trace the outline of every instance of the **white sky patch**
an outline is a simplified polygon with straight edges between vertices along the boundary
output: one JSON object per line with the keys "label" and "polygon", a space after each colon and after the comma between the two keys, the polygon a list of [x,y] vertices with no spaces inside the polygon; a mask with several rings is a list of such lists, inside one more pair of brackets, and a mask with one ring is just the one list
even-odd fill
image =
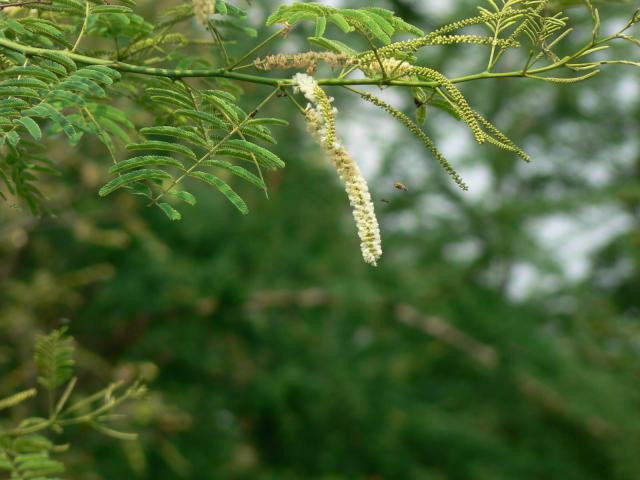
{"label": "white sky patch", "polygon": [[[402,136],[402,126],[392,117],[388,115],[380,109],[367,102],[363,101],[358,104],[357,108],[346,111],[336,102],[339,112],[337,116],[338,128],[338,133],[343,139],[349,151],[357,162],[366,178],[372,178],[377,175],[383,159],[387,152],[385,147],[389,147],[390,142]],[[397,92],[373,92],[390,104],[398,105],[402,98]]]}
{"label": "white sky patch", "polygon": [[630,110],[635,109],[640,101],[640,85],[639,85],[637,72],[628,72],[621,76],[620,76],[615,86],[615,90],[616,96],[622,100],[621,105],[626,110]]}
{"label": "white sky patch", "polygon": [[480,256],[483,250],[483,246],[481,242],[475,239],[471,239],[447,245],[444,250],[444,256],[449,260],[455,262],[462,262],[464,263],[473,261]]}
{"label": "white sky patch", "polygon": [[421,1],[417,2],[413,1],[407,1],[403,2],[413,6],[417,3],[417,10],[423,13],[429,17],[443,21],[449,19],[457,7],[455,0],[431,0],[429,1]]}
{"label": "white sky patch", "polygon": [[530,223],[530,228],[542,244],[563,267],[567,278],[574,281],[583,279],[589,270],[591,257],[597,250],[601,248],[613,237],[631,228],[633,223],[629,217],[613,207],[603,206],[605,207],[590,207],[575,215],[554,215]]}

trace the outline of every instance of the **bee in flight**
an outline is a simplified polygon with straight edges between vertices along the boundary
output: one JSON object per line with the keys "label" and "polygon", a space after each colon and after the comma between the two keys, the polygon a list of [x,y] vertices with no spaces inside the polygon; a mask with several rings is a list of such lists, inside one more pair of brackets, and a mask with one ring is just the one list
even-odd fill
{"label": "bee in flight", "polygon": [[409,190],[406,186],[406,185],[398,181],[397,181],[394,183],[394,187],[398,190],[405,191],[403,192],[408,192]]}

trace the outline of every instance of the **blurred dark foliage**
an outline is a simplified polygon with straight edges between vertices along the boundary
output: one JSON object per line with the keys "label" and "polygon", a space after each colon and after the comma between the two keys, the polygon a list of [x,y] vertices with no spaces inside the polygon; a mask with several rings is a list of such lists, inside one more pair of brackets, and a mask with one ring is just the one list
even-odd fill
{"label": "blurred dark foliage", "polygon": [[[67,323],[81,346],[79,364],[89,373],[84,384],[141,375],[152,382],[149,401],[131,411],[141,442],[121,443],[79,430],[65,432],[74,447],[67,456],[72,479],[398,479],[636,479],[640,477],[638,364],[640,299],[639,157],[637,139],[640,123],[639,94],[624,102],[618,87],[624,75],[638,83],[638,72],[613,67],[584,86],[563,87],[516,80],[494,81],[463,86],[476,107],[531,150],[535,161],[530,166],[489,147],[473,147],[456,160],[467,167],[483,166],[491,185],[479,200],[457,191],[430,158],[409,149],[410,137],[388,138],[388,150],[373,188],[383,226],[385,259],[377,270],[362,263],[344,192],[294,116],[291,129],[282,132],[278,155],[287,161],[287,170],[269,178],[270,199],[248,188],[243,193],[253,211],[245,218],[217,196],[205,194],[178,225],[124,195],[100,200],[95,192],[106,176],[109,160],[96,142],[83,141],[77,151],[50,145],[66,172],[67,186],[49,192],[54,215],[38,219],[5,204],[0,214],[0,395],[32,382],[30,355],[34,334]],[[592,257],[588,274],[578,282],[563,277],[554,252],[537,241],[536,222],[555,216],[575,218],[601,208],[626,218],[625,228]],[[463,49],[440,47],[429,50],[429,61],[445,72],[461,68]],[[428,28],[437,21],[416,8],[417,2],[399,1],[391,6],[409,20]],[[526,297],[513,294],[524,264],[535,266],[540,280]],[[357,121],[357,102],[338,98],[347,125]],[[425,169],[418,183],[404,167],[405,150]],[[604,9],[609,19],[630,8],[614,6]],[[394,179],[408,183],[408,193],[393,189]],[[291,111],[284,99],[269,108]],[[246,103],[261,93],[248,86]],[[470,2],[460,2],[459,11],[471,12]]]}

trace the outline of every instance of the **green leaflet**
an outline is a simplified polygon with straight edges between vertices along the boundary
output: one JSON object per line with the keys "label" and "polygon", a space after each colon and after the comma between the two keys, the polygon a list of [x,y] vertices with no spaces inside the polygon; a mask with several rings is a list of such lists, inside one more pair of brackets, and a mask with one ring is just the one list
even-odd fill
{"label": "green leaflet", "polygon": [[109,173],[113,174],[125,172],[125,171],[154,165],[157,166],[173,166],[178,168],[184,170],[184,165],[180,162],[172,157],[153,155],[149,155],[147,156],[140,156],[131,158],[117,163],[117,164],[110,168]]}
{"label": "green leaflet", "polygon": [[4,87],[0,86],[0,97],[11,96],[39,99],[40,95],[37,91],[31,88],[24,87],[20,87],[8,86]]}
{"label": "green leaflet", "polygon": [[225,0],[216,0],[216,12],[224,15],[228,15],[236,17],[243,18],[247,16],[247,12],[243,9],[231,3],[227,3]]}
{"label": "green leaflet", "polygon": [[51,120],[60,128],[61,128],[68,137],[72,140],[77,136],[76,130],[68,119],[52,106],[46,103],[42,103],[38,105],[23,111],[23,115],[49,118]]}
{"label": "green leaflet", "polygon": [[213,23],[217,26],[225,27],[242,33],[250,37],[257,37],[258,33],[256,29],[247,26],[243,23],[241,23],[235,19],[226,20],[218,19],[214,19]]}
{"label": "green leaflet", "polygon": [[124,112],[110,105],[106,104],[100,104],[92,103],[87,105],[87,108],[93,113],[96,118],[107,118],[113,121],[121,124],[125,127],[132,130],[135,128],[134,124],[129,120]]}
{"label": "green leaflet", "polygon": [[7,98],[2,100],[2,104],[3,108],[16,108],[23,109],[29,107],[29,103],[21,99],[17,98]]}
{"label": "green leaflet", "polygon": [[385,45],[391,42],[390,36],[381,28],[379,23],[370,12],[364,12],[360,10],[352,9],[342,9],[341,13],[351,25],[366,35],[376,37]]}
{"label": "green leaflet", "polygon": [[91,65],[93,66],[88,66],[83,69],[84,70],[94,71],[102,73],[112,78],[112,80],[118,80],[121,78],[121,74],[116,70],[100,65]]}
{"label": "green leaflet", "polygon": [[121,126],[107,117],[102,117],[100,121],[102,127],[108,131],[112,134],[118,137],[123,143],[128,144],[130,141],[129,135],[127,133]]}
{"label": "green leaflet", "polygon": [[75,106],[84,107],[86,104],[82,97],[70,91],[64,90],[51,90],[46,98],[49,102],[53,102],[57,101],[62,102],[65,107],[70,106]]}
{"label": "green leaflet", "polygon": [[229,102],[229,99],[224,96],[212,91],[207,91],[202,94],[203,98],[215,109],[221,112],[222,114],[227,116],[234,121],[238,122],[238,113],[234,104]]}
{"label": "green leaflet", "polygon": [[191,206],[196,205],[197,201],[194,195],[189,192],[185,191],[172,191],[171,194],[179,198],[186,203]]}
{"label": "green leaflet", "polygon": [[148,88],[145,92],[151,100],[158,101],[158,98],[165,103],[181,108],[191,109],[194,107],[192,98],[176,90],[172,90],[157,88]]}
{"label": "green leaflet", "polygon": [[216,2],[215,11],[220,14],[225,15],[228,13],[227,6],[226,2],[223,0],[217,0]]}
{"label": "green leaflet", "polygon": [[133,151],[144,150],[167,151],[183,154],[193,160],[197,158],[194,152],[190,149],[182,144],[159,141],[149,141],[141,143],[127,145],[126,148]]}
{"label": "green leaflet", "polygon": [[225,169],[231,172],[235,175],[243,179],[264,190],[267,188],[263,180],[249,171],[243,167],[235,165],[225,161],[219,160],[205,160],[200,164],[206,166],[213,166]]}
{"label": "green leaflet", "polygon": [[49,458],[48,453],[41,454],[34,454],[20,455],[14,458],[13,462],[23,478],[38,478],[43,479],[48,477],[46,476],[55,475],[64,472],[64,465],[60,462]]}
{"label": "green leaflet", "polygon": [[191,177],[198,179],[216,187],[241,213],[245,215],[249,213],[248,207],[242,198],[224,181],[214,175],[204,172],[197,171],[190,173]]}
{"label": "green leaflet", "polygon": [[344,16],[338,13],[333,13],[329,15],[329,19],[344,32],[347,33],[351,32],[355,30],[347,21]]}
{"label": "green leaflet", "polygon": [[171,221],[177,221],[181,220],[182,216],[179,211],[178,211],[173,207],[169,204],[165,202],[162,202],[158,204],[158,206],[167,216]]}
{"label": "green leaflet", "polygon": [[32,118],[28,117],[22,117],[14,121],[23,126],[35,140],[40,140],[42,137],[42,133],[40,128],[36,122]]}
{"label": "green leaflet", "polygon": [[38,34],[46,36],[60,45],[67,48],[71,48],[72,45],[68,42],[61,30],[60,30],[52,23],[40,18],[30,17],[21,19],[22,23],[31,31]]}
{"label": "green leaflet", "polygon": [[14,147],[20,142],[20,135],[16,132],[12,130],[6,133],[6,137],[10,145]]}
{"label": "green leaflet", "polygon": [[326,17],[322,16],[317,18],[316,20],[315,37],[319,37],[323,36],[326,29],[327,21],[326,22]]}
{"label": "green leaflet", "polygon": [[[144,93],[149,96],[154,95],[162,95],[172,97],[176,97],[186,104],[193,108],[193,101],[189,95],[182,89],[174,88],[176,89],[161,88],[155,87],[151,87],[146,89]],[[175,85],[171,85],[172,87]]]}
{"label": "green leaflet", "polygon": [[174,96],[162,95],[153,95],[149,98],[155,103],[167,105],[171,107],[178,108],[190,108],[191,106],[190,104],[182,102],[179,97]]}
{"label": "green leaflet", "polygon": [[113,80],[110,76],[105,74],[105,73],[87,68],[82,68],[75,73],[75,77],[82,77],[90,79],[96,82],[102,83],[106,85],[110,85],[113,84]]}
{"label": "green leaflet", "polygon": [[66,77],[68,73],[65,67],[57,63],[47,59],[43,58],[35,59],[42,68],[46,69],[52,73],[57,77]]}
{"label": "green leaflet", "polygon": [[73,375],[74,357],[74,347],[72,338],[65,336],[65,328],[53,331],[50,335],[38,337],[36,342],[35,355],[35,359],[38,370],[38,383],[47,389],[52,390],[64,384]]}
{"label": "green leaflet", "polygon": [[10,86],[17,87],[26,87],[34,89],[48,89],[48,84],[37,78],[31,77],[26,77],[24,78],[18,78],[5,80],[0,82],[0,87]]}
{"label": "green leaflet", "polygon": [[136,182],[148,180],[154,181],[157,180],[165,180],[173,178],[169,174],[161,170],[153,169],[144,169],[126,173],[110,181],[99,190],[99,195],[102,197],[107,196],[118,189]]}
{"label": "green leaflet", "polygon": [[10,18],[6,18],[8,19],[3,19],[4,24],[6,27],[14,32],[19,35],[28,35],[29,31],[18,22]]}
{"label": "green leaflet", "polygon": [[100,5],[91,8],[90,13],[93,14],[123,14],[132,13],[132,9],[128,7],[116,5]]}
{"label": "green leaflet", "polygon": [[208,147],[207,141],[197,134],[183,128],[168,126],[159,126],[157,127],[147,127],[140,130],[143,135],[147,136],[151,135],[168,136],[184,140],[198,146],[206,148]]}
{"label": "green leaflet", "polygon": [[77,77],[74,75],[59,84],[56,88],[76,91],[88,96],[94,96],[100,98],[104,98],[106,95],[105,91],[96,83],[92,80],[87,78]]}
{"label": "green leaflet", "polygon": [[416,35],[423,35],[421,30],[408,24],[388,10],[382,8],[374,7],[355,9],[340,9],[328,6],[315,2],[299,3],[280,6],[278,10],[267,19],[266,24],[284,23],[292,25],[307,20],[315,20],[315,33],[314,38],[320,38],[325,34],[327,23],[332,23],[347,34],[356,30],[371,39],[376,38],[386,45],[391,42],[391,37],[397,33],[410,33]]}
{"label": "green leaflet", "polygon": [[84,3],[78,0],[54,0],[54,4],[58,7],[62,7],[68,9],[68,11],[75,13],[77,15],[84,15],[85,11],[85,7]]}
{"label": "green leaflet", "polygon": [[226,100],[230,102],[237,102],[237,98],[231,93],[226,91],[214,89],[208,89],[210,90],[206,90],[202,93],[207,93],[214,96],[219,97]]}
{"label": "green leaflet", "polygon": [[191,109],[180,109],[173,112],[176,116],[185,116],[197,120],[206,122],[211,128],[216,128],[224,131],[228,131],[231,129],[231,125],[218,117],[214,115],[207,112],[193,110]]}
{"label": "green leaflet", "polygon": [[358,52],[342,42],[335,40],[329,39],[322,37],[309,37],[307,40],[311,43],[318,46],[331,51],[338,53],[342,53],[347,54],[351,56],[357,56]]}
{"label": "green leaflet", "polygon": [[17,66],[9,68],[5,70],[0,70],[0,77],[9,76],[15,76],[24,75],[30,78],[39,78],[39,79],[51,82],[57,82],[58,78],[55,74],[41,67],[32,65],[26,66]]}
{"label": "green leaflet", "polygon": [[56,53],[50,51],[46,52],[42,52],[37,55],[60,65],[65,69],[66,73],[71,73],[77,71],[77,66],[71,58],[66,55],[60,53]]}
{"label": "green leaflet", "polygon": [[262,117],[260,118],[252,119],[247,122],[247,125],[270,125],[285,126],[289,126],[289,122],[287,120],[276,118]]}
{"label": "green leaflet", "polygon": [[277,144],[277,140],[273,137],[271,133],[266,127],[257,125],[259,126],[245,126],[242,130],[243,135],[259,139],[272,144]]}
{"label": "green leaflet", "polygon": [[235,147],[242,151],[255,154],[258,159],[263,161],[266,166],[273,169],[284,168],[285,164],[279,157],[270,151],[251,142],[245,140],[233,139],[225,142],[225,146]]}

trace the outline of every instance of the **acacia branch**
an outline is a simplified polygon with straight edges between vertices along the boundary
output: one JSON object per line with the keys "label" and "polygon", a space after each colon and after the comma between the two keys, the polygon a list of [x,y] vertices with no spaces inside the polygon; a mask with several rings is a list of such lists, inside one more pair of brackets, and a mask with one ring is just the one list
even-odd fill
{"label": "acacia branch", "polygon": [[31,1],[18,2],[8,3],[0,3],[0,10],[11,7],[22,7],[34,5],[49,5],[52,3],[39,0],[33,0]]}
{"label": "acacia branch", "polygon": [[[211,69],[177,69],[149,67],[78,54],[67,50],[57,50],[28,46],[0,37],[0,46],[22,53],[28,56],[46,56],[50,54],[64,55],[75,62],[86,65],[100,65],[112,68],[120,72],[172,78],[187,78],[191,77],[206,78],[223,78],[257,84],[270,85],[276,87],[293,85],[291,78],[278,78],[239,73],[225,68]],[[601,45],[619,37],[620,31],[596,42],[590,42],[572,55],[566,56],[551,64],[534,69],[527,70],[523,69],[509,72],[484,72],[462,76],[450,79],[452,83],[460,83],[483,79],[528,77],[565,67],[573,60],[580,57],[596,45]],[[366,85],[416,87],[424,87],[431,88],[439,85],[436,81],[402,80],[387,78],[364,78],[352,79],[340,78],[332,78],[318,79],[317,84],[327,86],[359,86]]]}

